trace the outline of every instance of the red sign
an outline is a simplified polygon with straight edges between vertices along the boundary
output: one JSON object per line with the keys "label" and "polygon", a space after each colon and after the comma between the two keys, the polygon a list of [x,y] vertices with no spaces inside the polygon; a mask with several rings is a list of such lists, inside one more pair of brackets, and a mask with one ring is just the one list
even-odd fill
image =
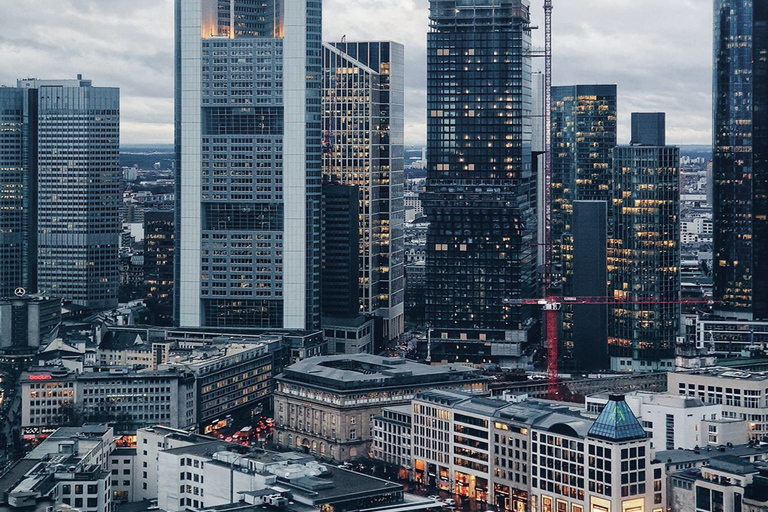
{"label": "red sign", "polygon": [[29,378],[31,380],[49,380],[53,377],[49,374],[37,374],[35,375],[30,375]]}

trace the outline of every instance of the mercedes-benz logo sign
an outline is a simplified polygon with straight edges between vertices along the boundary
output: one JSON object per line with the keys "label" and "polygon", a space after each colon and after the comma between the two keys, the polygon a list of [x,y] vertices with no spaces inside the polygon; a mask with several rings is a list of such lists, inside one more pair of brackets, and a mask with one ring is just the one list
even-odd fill
{"label": "mercedes-benz logo sign", "polygon": [[25,288],[21,287],[17,287],[14,291],[14,293],[17,297],[21,297],[25,295],[26,293],[26,292]]}

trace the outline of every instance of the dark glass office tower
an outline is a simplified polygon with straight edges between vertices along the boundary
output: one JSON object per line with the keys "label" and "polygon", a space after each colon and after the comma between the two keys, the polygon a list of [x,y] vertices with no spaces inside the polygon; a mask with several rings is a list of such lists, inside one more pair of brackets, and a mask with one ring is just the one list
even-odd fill
{"label": "dark glass office tower", "polygon": [[536,273],[535,222],[536,181],[531,168],[531,88],[529,2],[525,0],[462,1],[456,0],[431,0],[430,5],[430,30],[428,34],[427,188],[421,199],[430,224],[427,235],[426,272],[426,318],[434,329],[433,341],[448,340],[452,343],[438,343],[436,357],[449,360],[498,361],[507,357],[516,357],[535,323],[533,308],[504,305],[504,299],[538,297]]}
{"label": "dark glass office tower", "polygon": [[635,371],[668,370],[674,368],[674,345],[679,328],[680,258],[679,185],[679,147],[664,145],[664,113],[633,114],[632,145],[618,146],[613,151],[613,190],[611,219],[613,224],[609,237],[607,254],[609,295],[626,303],[608,307],[608,347],[612,370]]}
{"label": "dark glass office tower", "polygon": [[320,327],[321,77],[321,6],[319,0],[176,0],[176,143],[179,166],[177,177],[177,267],[174,281],[176,322],[183,326],[313,329]]}
{"label": "dark glass office tower", "polygon": [[723,315],[752,320],[768,318],[768,4],[762,1],[742,0],[716,0],[714,15],[713,153],[714,225],[714,295],[720,302],[715,306]]}
{"label": "dark glass office tower", "polygon": [[553,87],[551,92],[552,98],[551,137],[552,147],[552,188],[551,192],[552,210],[551,234],[553,266],[559,271],[560,280],[552,285],[562,288],[563,295],[572,295],[573,201],[609,201],[611,197],[611,158],[613,149],[617,144],[617,98],[616,85],[575,85]]}
{"label": "dark glass office tower", "polygon": [[[590,225],[590,221],[596,219],[594,212],[582,216],[582,224],[576,228],[574,211],[576,202],[604,201],[606,209],[611,197],[612,153],[617,141],[617,99],[616,84],[560,86],[552,88],[551,132],[552,152],[551,208],[551,227],[553,290],[566,295],[593,295],[604,296],[606,292],[605,264],[601,270],[587,265],[581,265],[581,274],[575,277],[575,233],[578,229],[582,236],[594,239],[596,232],[605,235],[607,218],[601,217],[601,224]],[[604,307],[587,305],[577,308],[564,304],[561,314],[560,367],[566,369],[598,369],[605,358],[593,357],[594,347],[576,347],[577,339],[584,341],[592,337],[605,350]],[[583,332],[575,333],[576,325],[587,329]],[[591,323],[591,319],[599,316],[601,321]],[[597,324],[603,327],[602,333],[598,334]],[[583,317],[580,323],[574,316],[578,314]],[[582,248],[590,246],[582,241]]]}
{"label": "dark glass office tower", "polygon": [[[34,241],[28,239],[28,207],[31,199],[28,167],[24,160],[25,125],[24,120],[24,91],[15,88],[1,87],[0,95],[0,297],[10,297],[17,287],[31,288],[28,271],[35,264],[29,265],[29,241],[35,247]],[[36,180],[34,176],[31,183],[36,186]]]}

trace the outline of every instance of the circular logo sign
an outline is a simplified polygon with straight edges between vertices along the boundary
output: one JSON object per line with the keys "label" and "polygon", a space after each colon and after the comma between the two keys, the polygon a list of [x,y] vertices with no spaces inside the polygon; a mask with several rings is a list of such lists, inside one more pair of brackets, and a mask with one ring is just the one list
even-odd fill
{"label": "circular logo sign", "polygon": [[26,293],[26,292],[25,288],[21,287],[17,287],[14,291],[14,293],[17,297],[21,297],[25,295]]}

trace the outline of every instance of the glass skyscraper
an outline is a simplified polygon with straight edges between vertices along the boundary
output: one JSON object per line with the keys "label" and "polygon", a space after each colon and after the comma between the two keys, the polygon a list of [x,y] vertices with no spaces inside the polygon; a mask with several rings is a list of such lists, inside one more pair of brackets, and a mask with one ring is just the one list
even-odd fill
{"label": "glass skyscraper", "polygon": [[714,253],[713,257],[714,295],[718,302],[715,307],[722,315],[750,320],[768,319],[768,6],[765,2],[749,0],[715,0],[714,20],[713,143]]}
{"label": "glass skyscraper", "polygon": [[573,245],[572,220],[574,201],[611,201],[611,162],[612,152],[617,143],[617,100],[616,85],[575,85],[551,87],[552,107],[551,127],[552,135],[552,189],[551,193],[552,211],[551,231],[553,265],[558,269],[561,277],[559,282],[553,282],[553,286],[561,287],[564,295],[572,295],[572,249]]}
{"label": "glass skyscraper", "polygon": [[[358,212],[354,236],[331,237],[329,232],[342,226],[330,226],[326,217],[324,276],[324,296],[332,297],[343,290],[336,290],[333,281],[347,282],[346,278],[336,276],[340,268],[332,268],[328,256],[332,252],[328,244],[335,240],[343,241],[337,251],[345,254],[347,239],[357,241],[357,262],[342,269],[358,284],[353,292],[359,303],[356,313],[371,314],[383,319],[382,334],[385,340],[395,339],[404,332],[404,264],[403,227],[404,223],[403,182],[404,49],[401,44],[392,42],[324,42],[323,57],[323,104],[324,146],[323,163],[324,183],[354,188],[358,198]],[[335,305],[329,302],[346,302],[336,298],[324,301],[323,314],[334,314]],[[338,198],[341,193],[337,190],[332,196]]]}
{"label": "glass skyscraper", "polygon": [[[551,228],[553,288],[565,295],[590,295],[586,290],[596,291],[599,296],[604,296],[606,292],[605,269],[591,269],[588,276],[583,272],[577,277],[582,286],[575,286],[574,273],[575,257],[575,204],[585,201],[604,201],[608,205],[611,199],[612,153],[617,141],[617,93],[615,84],[599,85],[577,85],[552,87],[551,132],[552,162],[551,197]],[[561,311],[562,327],[559,351],[562,368],[594,368],[600,358],[582,356],[589,347],[574,347],[576,338],[585,339],[595,334],[590,327],[586,333],[574,333],[575,314],[594,316],[604,313],[604,309],[593,306],[574,308],[566,303]],[[585,221],[578,227],[582,236],[589,236],[590,232]],[[605,226],[592,226],[596,233],[605,234]],[[592,321],[577,325],[591,326]],[[587,216],[593,221],[594,212]],[[604,333],[597,338],[606,339]],[[602,279],[602,283],[593,282]]]}
{"label": "glass skyscraper", "polygon": [[311,329],[320,328],[321,74],[321,9],[320,0],[176,0],[176,139],[178,166],[177,185],[176,320],[182,326]]}
{"label": "glass skyscraper", "polygon": [[517,357],[535,325],[535,310],[528,306],[506,306],[504,299],[537,297],[536,258],[536,179],[531,167],[531,87],[529,2],[525,0],[431,0],[427,53],[427,160],[428,164],[427,187],[421,199],[429,222],[426,256],[426,319],[436,333],[433,337],[435,358],[488,362]]}
{"label": "glass skyscraper", "polygon": [[608,306],[608,346],[612,370],[630,371],[671,370],[674,366],[674,348],[679,329],[680,310],[680,254],[679,187],[679,147],[665,145],[664,113],[632,113],[632,145],[618,146],[613,151],[612,200],[607,254],[609,295],[623,303]]}
{"label": "glass skyscraper", "polygon": [[41,292],[88,308],[105,309],[117,306],[118,278],[119,200],[119,88],[92,87],[91,81],[79,78],[70,80],[19,80],[16,88],[0,88],[0,145],[0,167],[2,171],[0,202],[0,295],[8,296],[19,286],[29,293]]}

